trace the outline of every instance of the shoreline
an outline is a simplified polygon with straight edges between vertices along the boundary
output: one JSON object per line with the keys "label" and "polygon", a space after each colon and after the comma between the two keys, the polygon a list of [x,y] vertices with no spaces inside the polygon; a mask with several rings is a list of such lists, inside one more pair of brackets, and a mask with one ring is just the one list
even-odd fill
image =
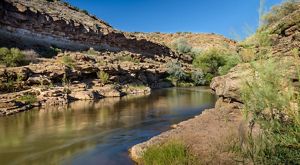
{"label": "shoreline", "polygon": [[[72,103],[76,101],[91,101],[95,102],[107,98],[121,98],[125,96],[145,96],[151,94],[152,89],[148,87],[142,88],[139,90],[135,90],[135,93],[124,93],[121,91],[115,91],[112,88],[111,91],[106,91],[109,93],[115,93],[115,95],[111,95],[107,94],[107,96],[99,95],[94,94],[96,93],[85,93],[86,91],[79,91],[81,92],[76,99],[71,95],[63,93],[63,87],[55,87],[51,88],[45,89],[44,93],[41,92],[37,98],[38,100],[33,103],[27,103],[23,101],[18,101],[17,97],[27,95],[25,94],[40,93],[35,91],[36,89],[31,89],[23,91],[18,92],[14,92],[0,95],[0,98],[4,98],[15,97],[9,100],[5,99],[0,101],[0,117],[10,116],[20,112],[29,111],[35,108],[45,108],[49,107],[62,106],[62,107],[67,106]],[[45,95],[49,96],[53,97],[45,97]],[[83,99],[77,99],[81,97]],[[41,91],[44,89],[39,89]],[[58,94],[55,96],[53,95]]]}
{"label": "shoreline", "polygon": [[129,155],[131,159],[135,162],[140,162],[143,153],[150,147],[156,145],[160,145],[168,141],[173,140],[179,140],[184,143],[187,147],[202,163],[207,164],[207,163],[214,164],[231,164],[236,163],[232,158],[233,155],[226,150],[226,143],[231,140],[230,138],[243,136],[244,130],[246,130],[247,125],[242,116],[240,109],[241,104],[227,102],[221,98],[216,102],[215,108],[209,109],[204,110],[201,114],[172,126],[171,129],[158,135],[153,137],[147,141],[137,144],[133,146],[129,149]]}

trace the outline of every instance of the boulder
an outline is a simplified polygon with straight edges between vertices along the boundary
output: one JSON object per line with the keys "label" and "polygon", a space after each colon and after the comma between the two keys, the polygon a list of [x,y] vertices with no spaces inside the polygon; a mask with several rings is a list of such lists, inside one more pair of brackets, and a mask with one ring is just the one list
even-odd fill
{"label": "boulder", "polygon": [[70,97],[77,100],[94,100],[96,98],[94,92],[89,90],[85,91],[81,91],[71,92],[71,94],[69,94]]}
{"label": "boulder", "polygon": [[243,63],[245,64],[240,64],[235,67],[231,69],[229,73],[223,76],[214,77],[210,85],[210,86],[216,93],[219,96],[232,99],[241,102],[240,90],[241,90],[243,82],[247,81],[253,77],[254,73],[249,63]]}

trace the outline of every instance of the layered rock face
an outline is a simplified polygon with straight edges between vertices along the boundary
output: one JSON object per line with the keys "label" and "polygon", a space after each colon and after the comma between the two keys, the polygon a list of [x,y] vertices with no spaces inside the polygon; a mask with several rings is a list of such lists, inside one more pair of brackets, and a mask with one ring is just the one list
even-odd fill
{"label": "layered rock face", "polygon": [[140,39],[145,39],[153,42],[158,43],[165,45],[169,47],[172,47],[172,43],[179,39],[184,39],[194,48],[203,51],[214,48],[221,49],[223,49],[235,51],[236,49],[236,41],[226,38],[224,36],[212,33],[211,34],[182,32],[174,33],[158,33],[160,32],[154,33],[146,33],[136,32],[134,33],[128,33],[135,36]]}
{"label": "layered rock face", "polygon": [[298,48],[299,50],[300,46],[300,3],[299,5],[299,9],[288,15],[282,19],[278,22],[277,22],[269,28],[269,30],[272,36],[273,46],[273,54],[276,56],[281,56],[281,58],[283,54],[285,56],[292,55],[290,56],[295,56],[293,50]]}
{"label": "layered rock face", "polygon": [[83,50],[92,47],[96,49],[104,49],[114,51],[124,51],[124,50],[149,56],[158,55],[166,55],[164,56],[175,55],[167,47],[142,39],[138,39],[132,35],[126,35],[119,31],[115,30],[109,25],[93,16],[88,15],[88,14],[60,1],[49,2],[45,0],[4,0],[0,2],[0,36],[0,46],[8,46],[24,48],[43,48],[56,47],[71,50]]}
{"label": "layered rock face", "polygon": [[[165,73],[168,69],[167,62],[174,60],[170,57],[163,57],[156,56],[153,58],[144,58],[140,54],[136,54],[129,52],[121,52],[117,53],[109,52],[97,52],[93,55],[89,55],[85,53],[75,52],[65,52],[52,59],[39,58],[37,63],[21,67],[10,67],[0,68],[0,96],[1,100],[0,115],[7,115],[28,109],[33,106],[17,100],[22,96],[27,95],[33,95],[37,97],[37,106],[41,105],[45,106],[60,105],[65,105],[74,100],[93,100],[105,97],[120,97],[127,94],[142,95],[150,93],[150,89],[169,87],[173,85],[164,79],[169,75]],[[183,70],[190,71],[191,66],[183,62]],[[100,71],[107,74],[107,80],[99,75]]]}

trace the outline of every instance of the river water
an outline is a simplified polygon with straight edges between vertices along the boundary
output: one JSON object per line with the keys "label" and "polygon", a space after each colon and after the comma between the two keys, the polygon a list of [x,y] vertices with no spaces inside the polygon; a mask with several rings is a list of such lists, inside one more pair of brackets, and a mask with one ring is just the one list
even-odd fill
{"label": "river water", "polygon": [[101,164],[106,165],[131,165],[133,163],[128,156],[128,149],[135,144],[145,141],[154,136],[166,130],[170,129],[170,125],[178,123],[201,113],[202,110],[213,107],[216,97],[206,88],[201,87],[197,88],[173,88],[153,91],[151,95],[145,96],[135,96],[119,98],[109,98],[100,100],[96,102],[82,101],[78,101],[73,103],[67,107],[55,107],[44,110],[33,110],[11,116],[0,118],[0,165],[28,164],[32,165],[47,164],[54,164],[97,165]]}

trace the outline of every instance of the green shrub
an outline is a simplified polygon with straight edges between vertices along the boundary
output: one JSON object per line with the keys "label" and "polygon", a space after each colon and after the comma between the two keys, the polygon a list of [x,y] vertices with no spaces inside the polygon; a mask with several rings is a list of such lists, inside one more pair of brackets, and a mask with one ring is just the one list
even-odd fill
{"label": "green shrub", "polygon": [[24,95],[18,98],[17,101],[19,101],[23,102],[27,104],[32,104],[36,102],[37,102],[37,97],[35,95],[29,94],[25,94],[27,95]]}
{"label": "green shrub", "polygon": [[28,64],[28,61],[25,60],[25,55],[17,48],[10,48],[12,49],[4,48],[0,48],[0,63],[6,65],[8,67],[13,67],[20,66]]}
{"label": "green shrub", "polygon": [[210,83],[215,76],[213,74],[209,73],[205,73],[204,76],[205,82],[206,80],[206,85],[209,84],[210,84]]}
{"label": "green shrub", "polygon": [[215,76],[219,75],[218,74],[219,67],[224,66],[226,63],[226,61],[225,56],[227,55],[220,50],[215,49],[211,49],[201,54],[197,55],[193,61],[193,65],[196,67],[200,68],[205,72],[210,73]]}
{"label": "green shrub", "polygon": [[178,52],[182,54],[186,54],[190,52],[191,52],[192,48],[192,45],[191,47],[185,38],[179,38],[172,42],[172,47]]}
{"label": "green shrub", "polygon": [[212,49],[207,51],[200,54],[196,55],[194,60],[193,61],[193,65],[196,67],[201,68],[206,75],[206,80],[208,81],[212,79],[215,76],[227,74],[229,70],[241,62],[240,57],[235,53],[230,53],[223,50],[216,49]]}
{"label": "green shrub", "polygon": [[182,66],[182,65],[179,61],[176,61],[168,63],[168,68],[167,72],[169,73],[171,79],[175,81],[175,83],[178,83],[180,81],[185,81],[187,78],[187,74],[183,71]]}
{"label": "green shrub", "polygon": [[205,78],[205,74],[201,71],[196,71],[192,72],[192,73],[191,77],[193,81],[196,86],[205,85],[207,84],[207,82]]}
{"label": "green shrub", "polygon": [[81,12],[86,13],[84,14],[89,15],[89,12],[86,10],[81,10]]}
{"label": "green shrub", "polygon": [[103,71],[101,71],[97,73],[97,75],[100,80],[103,84],[106,84],[108,82],[109,78],[109,74]]}
{"label": "green shrub", "polygon": [[[291,85],[293,83],[282,73],[288,73],[288,65],[285,63],[276,63],[272,61],[267,62],[262,64],[258,63],[253,64],[253,68],[255,71],[255,75],[254,80],[246,82],[244,87],[242,90],[242,98],[244,105],[244,112],[247,117],[251,117],[251,129],[248,135],[248,140],[244,142],[235,149],[236,153],[240,154],[243,159],[249,160],[254,164],[299,164],[300,160],[300,96],[299,90]],[[254,124],[258,124],[261,130],[259,135],[252,134],[252,129]]]}
{"label": "green shrub", "polygon": [[263,22],[265,27],[269,26],[269,25],[277,22],[283,18],[291,13],[292,13],[298,9],[299,9],[299,0],[285,0],[287,1],[277,6],[272,7],[272,10],[267,14],[263,16]]}
{"label": "green shrub", "polygon": [[220,67],[219,67],[218,71],[219,75],[224,75],[228,73],[230,69],[234,67],[241,62],[241,58],[240,60],[239,56],[235,55],[229,55],[231,56],[227,56],[225,59],[225,65],[224,65]]}
{"label": "green shrub", "polygon": [[73,68],[75,66],[75,62],[70,56],[64,55],[61,59],[62,64],[68,67]]}
{"label": "green shrub", "polygon": [[185,145],[179,142],[173,141],[160,145],[158,145],[149,147],[144,153],[142,157],[142,164],[147,165],[182,165],[197,164],[197,160],[195,158],[188,150],[185,146]]}

